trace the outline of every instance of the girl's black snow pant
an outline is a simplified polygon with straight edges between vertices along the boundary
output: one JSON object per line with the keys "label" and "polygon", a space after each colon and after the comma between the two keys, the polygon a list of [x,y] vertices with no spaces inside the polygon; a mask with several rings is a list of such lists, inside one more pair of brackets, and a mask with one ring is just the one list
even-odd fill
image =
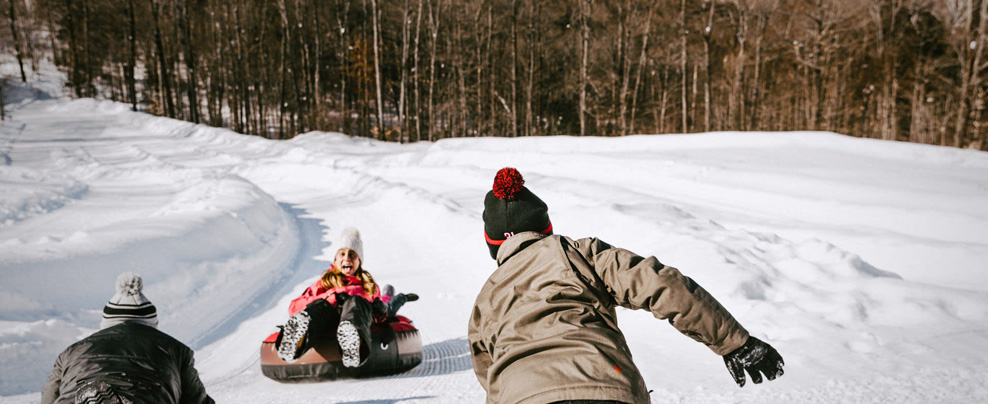
{"label": "girl's black snow pant", "polygon": [[[362,342],[360,359],[365,360],[369,357],[369,348],[372,342],[371,333],[371,326],[374,320],[372,303],[371,305],[365,298],[348,296],[342,303],[339,318],[339,322],[348,321],[355,327]],[[341,295],[337,295],[338,302]]]}
{"label": "girl's black snow pant", "polygon": [[339,307],[334,306],[324,299],[319,299],[309,304],[305,310],[311,316],[307,333],[308,337],[304,341],[301,352],[307,351],[320,337],[329,332],[335,331],[341,321],[348,321],[355,327],[362,342],[361,347],[361,358],[366,359],[369,355],[369,348],[372,341],[371,326],[374,321],[374,311],[387,311],[386,307],[375,309],[373,304],[360,297],[353,297],[343,294],[337,294],[337,300]]}

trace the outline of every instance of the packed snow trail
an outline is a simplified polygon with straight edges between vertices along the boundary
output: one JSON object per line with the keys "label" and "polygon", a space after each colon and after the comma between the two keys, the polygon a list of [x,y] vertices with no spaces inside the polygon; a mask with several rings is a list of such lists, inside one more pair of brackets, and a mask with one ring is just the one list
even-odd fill
{"label": "packed snow trail", "polygon": [[[210,394],[220,402],[269,403],[481,403],[485,397],[473,375],[464,333],[475,295],[494,267],[482,238],[482,200],[498,168],[514,165],[547,205],[557,233],[577,237],[594,236],[677,267],[709,290],[755,335],[773,344],[787,360],[786,376],[774,382],[737,389],[719,357],[645,312],[620,311],[620,323],[655,402],[712,403],[988,402],[988,361],[982,353],[988,349],[988,206],[988,155],[981,152],[851,138],[827,133],[728,133],[682,136],[638,136],[616,139],[588,138],[457,139],[402,145],[314,132],[282,143],[128,111],[125,105],[89,100],[24,100],[13,106],[0,136],[0,320],[0,403],[34,402],[58,351],[95,329],[117,274],[129,270],[145,276],[145,292],[161,314],[161,328],[196,349],[197,366]],[[257,359],[261,340],[287,319],[287,303],[318,277],[335,251],[332,240],[345,226],[360,228],[365,248],[364,264],[378,282],[423,296],[402,310],[422,332],[425,362],[408,373],[387,377],[308,384],[281,384],[262,377]]]}

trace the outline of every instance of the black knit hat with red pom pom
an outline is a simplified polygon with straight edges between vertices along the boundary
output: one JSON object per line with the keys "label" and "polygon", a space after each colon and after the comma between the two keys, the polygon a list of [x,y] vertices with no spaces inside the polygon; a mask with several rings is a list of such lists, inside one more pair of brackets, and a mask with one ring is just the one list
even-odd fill
{"label": "black knit hat with red pom pom", "polygon": [[493,189],[485,196],[483,217],[485,226],[485,238],[490,250],[491,257],[496,259],[498,248],[506,239],[518,233],[529,231],[533,231],[545,234],[552,234],[552,226],[547,211],[547,205],[533,193],[524,186],[524,180],[522,176],[515,168],[505,167],[498,171],[494,180]]}

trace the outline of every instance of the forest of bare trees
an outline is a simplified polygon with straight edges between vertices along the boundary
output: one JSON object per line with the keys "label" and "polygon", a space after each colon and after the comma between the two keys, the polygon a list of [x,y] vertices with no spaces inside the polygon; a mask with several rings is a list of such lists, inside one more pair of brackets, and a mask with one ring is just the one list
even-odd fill
{"label": "forest of bare trees", "polygon": [[316,129],[402,142],[469,136],[593,135],[616,136],[638,133],[822,130],[857,136],[988,150],[988,0],[543,0],[0,0],[8,24],[0,35],[2,51],[15,57],[21,72],[7,81],[28,80],[25,71],[37,70],[40,59],[49,58],[65,73],[73,95],[123,101],[142,111],[279,139]]}

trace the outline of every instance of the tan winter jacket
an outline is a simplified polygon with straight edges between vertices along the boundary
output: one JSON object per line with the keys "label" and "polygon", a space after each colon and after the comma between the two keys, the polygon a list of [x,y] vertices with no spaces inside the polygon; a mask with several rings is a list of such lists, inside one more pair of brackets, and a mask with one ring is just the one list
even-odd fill
{"label": "tan winter jacket", "polygon": [[575,240],[558,235],[544,236],[532,231],[511,236],[499,249],[497,259],[499,266],[483,287],[476,301],[469,325],[468,334],[474,370],[479,381],[488,394],[487,402],[503,404],[524,403],[541,404],[564,400],[614,400],[629,403],[649,403],[648,390],[632,358],[625,339],[618,327],[615,306],[648,310],[658,319],[667,319],[677,330],[706,345],[718,355],[724,355],[743,345],[749,333],[705,290],[676,269],[662,264],[654,257],[644,258],[594,238]]}

